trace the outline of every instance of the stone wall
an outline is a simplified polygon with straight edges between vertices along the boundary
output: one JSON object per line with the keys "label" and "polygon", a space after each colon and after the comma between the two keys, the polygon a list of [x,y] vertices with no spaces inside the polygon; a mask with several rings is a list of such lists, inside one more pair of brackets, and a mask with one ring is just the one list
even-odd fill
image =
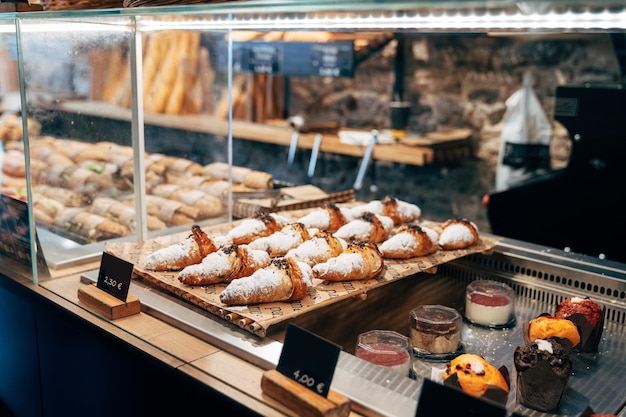
{"label": "stone wall", "polygon": [[[404,45],[404,98],[413,103],[408,126],[411,134],[420,134],[448,126],[472,128],[473,156],[457,163],[435,164],[421,167],[376,161],[369,167],[364,187],[355,194],[363,200],[381,198],[388,194],[417,204],[422,208],[425,218],[442,221],[451,217],[466,217],[475,221],[482,231],[490,231],[482,196],[493,189],[506,98],[521,87],[524,71],[530,71],[534,79],[534,90],[551,119],[555,89],[558,85],[588,82],[619,82],[619,67],[608,35],[490,36],[471,34],[407,34],[402,42],[393,41],[359,65],[353,78],[291,77],[290,115],[301,114],[307,117],[333,118],[346,127],[386,129],[389,125],[389,104],[395,79],[395,61],[397,45]],[[331,192],[352,188],[359,168],[360,158],[321,153],[313,179],[306,176],[311,151],[299,150],[292,170],[287,168],[287,147],[234,139],[233,164],[271,172],[276,179],[295,184],[311,183]],[[203,163],[228,160],[227,139],[223,137],[192,132],[149,127],[146,132],[148,152],[160,152],[191,159]],[[111,140],[118,135],[110,120],[100,125],[90,120],[81,123],[77,115],[73,115],[62,128],[48,123],[49,134],[75,132],[75,136],[95,140]],[[551,151],[554,169],[567,164],[570,141],[567,131],[555,122]]]}
{"label": "stone wall", "polygon": [[[409,124],[409,133],[420,134],[448,126],[469,127],[473,130],[473,157],[454,165],[419,167],[377,162],[374,168],[376,177],[369,180],[374,186],[359,193],[362,198],[380,198],[387,193],[421,204],[426,217],[437,219],[460,216],[475,219],[483,231],[488,231],[489,227],[481,201],[483,195],[493,188],[506,99],[521,87],[524,72],[530,71],[534,79],[533,88],[553,124],[553,137],[551,145],[552,166],[556,169],[567,164],[570,142],[568,132],[552,119],[555,89],[557,85],[591,82],[619,82],[620,69],[608,34],[588,35],[561,35],[487,36],[471,34],[406,34],[402,43],[394,41],[359,66],[354,77],[347,79],[312,78],[292,79],[291,114],[318,115],[335,118],[347,127],[384,129],[389,126],[389,103],[394,82],[394,62],[397,46],[404,44],[404,98],[413,104]],[[351,158],[326,156],[326,168],[331,174],[323,174],[312,180],[330,189],[347,187],[355,177],[358,166]],[[278,167],[275,176],[301,180],[297,174],[280,172]]]}

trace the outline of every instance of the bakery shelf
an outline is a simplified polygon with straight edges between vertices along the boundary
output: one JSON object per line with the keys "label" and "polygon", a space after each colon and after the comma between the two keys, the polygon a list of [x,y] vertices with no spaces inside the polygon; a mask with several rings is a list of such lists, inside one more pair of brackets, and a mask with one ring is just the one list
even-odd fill
{"label": "bakery shelf", "polygon": [[[428,133],[422,136],[409,136],[398,142],[376,144],[372,156],[374,160],[421,166],[436,163],[454,162],[471,156],[472,130],[463,128],[452,128]],[[289,147],[293,131],[286,120],[277,119],[259,123],[233,119],[232,134],[234,138]],[[217,117],[202,115],[178,115],[144,114],[146,124],[167,128],[177,129],[228,136],[228,121]],[[109,103],[75,100],[64,100],[53,107],[54,111],[127,121],[131,120],[130,110]],[[337,134],[324,132],[319,151],[362,158],[365,154],[367,147],[342,142]],[[298,140],[298,148],[310,150],[314,147],[316,133],[300,133]]]}

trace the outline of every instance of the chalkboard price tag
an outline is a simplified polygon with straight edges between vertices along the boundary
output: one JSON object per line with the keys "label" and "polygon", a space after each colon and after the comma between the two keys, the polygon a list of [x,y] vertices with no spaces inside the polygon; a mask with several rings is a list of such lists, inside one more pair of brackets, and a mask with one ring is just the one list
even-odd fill
{"label": "chalkboard price tag", "polygon": [[334,77],[351,76],[354,65],[353,48],[352,43],[328,43],[312,44],[310,53],[311,55],[311,62],[312,72],[324,77]]}
{"label": "chalkboard price tag", "polygon": [[125,302],[127,298],[131,281],[133,268],[133,264],[105,252],[103,252],[99,274],[96,286],[102,290]]}
{"label": "chalkboard price tag", "polygon": [[248,70],[254,73],[258,73],[275,74],[280,73],[280,50],[278,46],[274,44],[251,44],[248,51]]}
{"label": "chalkboard price tag", "polygon": [[442,415],[442,410],[445,410],[445,415],[469,417],[504,417],[508,414],[505,407],[493,401],[475,397],[463,392],[459,389],[447,386],[425,378],[420,395],[416,412],[416,417],[438,417]]}
{"label": "chalkboard price tag", "polygon": [[294,380],[305,387],[318,394],[327,397],[341,349],[341,347],[301,328],[290,323],[287,329],[280,358],[276,369],[282,374]]}

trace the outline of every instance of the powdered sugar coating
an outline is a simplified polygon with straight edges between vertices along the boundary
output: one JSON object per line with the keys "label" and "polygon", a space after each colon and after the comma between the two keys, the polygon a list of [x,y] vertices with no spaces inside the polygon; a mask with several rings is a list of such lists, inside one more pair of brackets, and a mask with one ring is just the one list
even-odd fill
{"label": "powdered sugar coating", "polygon": [[417,248],[418,242],[411,234],[407,233],[399,233],[384,241],[380,246],[380,250],[384,253],[389,251],[402,250],[413,250]]}
{"label": "powdered sugar coating", "polygon": [[[401,223],[411,222],[420,218],[421,216],[421,209],[415,204],[400,200],[395,199],[396,205],[396,214]],[[366,212],[371,212],[380,215],[385,215],[385,204],[380,200],[372,200],[370,202],[353,207],[350,211],[352,219],[357,218]]]}
{"label": "powdered sugar coating", "polygon": [[304,237],[301,230],[296,227],[291,227],[288,225],[279,231],[265,237],[259,237],[248,244],[251,249],[263,250],[274,256],[281,256],[286,254],[290,249],[294,248],[304,241]]}
{"label": "powdered sugar coating", "polygon": [[[302,243],[295,248],[289,250],[285,256],[294,258],[296,261],[303,262],[311,266],[315,263],[326,260],[333,255],[327,240],[321,236],[313,236],[312,238]],[[347,242],[345,240],[338,238],[338,240],[344,250],[347,246]]]}
{"label": "powdered sugar coating", "polygon": [[358,253],[345,252],[335,257],[329,259],[325,262],[314,265],[312,269],[314,277],[321,279],[331,271],[338,276],[347,279],[353,271],[362,269],[364,266],[364,258]]}
{"label": "powdered sugar coating", "polygon": [[330,223],[330,213],[326,210],[315,210],[301,217],[298,221],[305,225],[307,227],[312,227],[323,228]]}
{"label": "powdered sugar coating", "polygon": [[144,260],[143,265],[145,269],[153,270],[162,265],[173,264],[174,261],[178,261],[181,259],[187,258],[192,247],[197,245],[193,237],[188,237],[180,242],[157,250],[148,255]]}
{"label": "powdered sugar coating", "polygon": [[[217,282],[223,279],[229,278],[235,272],[231,264],[229,255],[222,250],[219,250],[204,257],[201,263],[185,267],[179,274],[179,280],[183,281],[189,277],[201,276],[212,277]],[[258,265],[265,265],[270,262],[270,258],[267,252],[260,250],[255,250],[248,248],[247,253],[250,258],[251,264]]]}
{"label": "powdered sugar coating", "polygon": [[[461,223],[456,223],[450,225],[443,229],[439,237],[438,243],[441,245],[452,244],[458,244],[470,242],[474,241],[474,235],[468,225]],[[473,224],[478,233],[477,227]]]}
{"label": "powdered sugar coating", "polygon": [[354,220],[359,217],[366,212],[371,212],[377,214],[383,214],[383,203],[379,200],[373,200],[365,204],[358,205],[354,207],[350,210],[351,216]]}
{"label": "powdered sugar coating", "polygon": [[[347,240],[368,240],[373,226],[372,223],[361,218],[357,218],[347,223],[338,229],[334,234],[334,236]],[[375,215],[380,221],[384,228],[388,233],[393,228],[394,224],[393,220],[386,216],[375,214]]]}
{"label": "powdered sugar coating", "polygon": [[[229,231],[227,235],[230,240],[240,239],[248,236],[257,235],[261,233],[265,230],[267,226],[262,220],[255,218],[246,218],[239,224]],[[280,226],[283,226],[289,223],[289,220],[285,217],[281,215],[274,213],[270,213],[270,216],[273,217]]]}
{"label": "powdered sugar coating", "polygon": [[200,264],[190,265],[181,270],[179,274],[179,279],[191,276],[203,275],[220,277],[227,276],[231,269],[231,265],[227,255],[221,251],[217,251],[206,256]]}
{"label": "powdered sugar coating", "polygon": [[[280,270],[273,268],[263,268],[256,271],[249,276],[232,281],[223,291],[220,295],[220,298],[242,297],[245,298],[257,298],[260,296],[270,296],[276,288],[281,286],[281,282],[283,278],[283,274]],[[301,262],[297,264],[301,271],[303,280],[308,287],[312,287],[312,270],[308,265]],[[288,299],[290,294],[283,299]]]}
{"label": "powdered sugar coating", "polygon": [[439,237],[439,235],[437,231],[428,227],[422,226],[422,230],[425,231],[428,236],[433,243],[433,244],[437,244]]}
{"label": "powdered sugar coating", "polygon": [[[394,235],[380,244],[380,250],[384,253],[390,251],[397,251],[401,250],[412,251],[418,248],[418,241],[409,233],[405,233],[401,232]],[[438,233],[434,230],[430,228],[422,226],[421,230],[425,232],[431,241],[436,244],[438,240]]]}

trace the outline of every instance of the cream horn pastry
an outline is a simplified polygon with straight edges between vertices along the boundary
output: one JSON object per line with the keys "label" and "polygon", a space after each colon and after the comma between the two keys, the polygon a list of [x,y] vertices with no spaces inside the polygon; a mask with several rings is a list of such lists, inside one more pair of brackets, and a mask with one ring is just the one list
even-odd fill
{"label": "cream horn pastry", "polygon": [[464,249],[474,244],[478,241],[479,237],[478,227],[472,222],[466,219],[449,219],[441,225],[441,232],[439,236],[438,243],[442,249],[447,250]]}
{"label": "cream horn pastry", "polygon": [[228,283],[235,279],[249,276],[257,270],[264,267],[272,260],[266,251],[252,249],[246,245],[229,244],[212,253],[205,256],[201,262],[197,264],[190,265],[181,270],[178,276],[179,281],[185,284],[190,285],[199,286],[220,283]]}
{"label": "cream horn pastry", "polygon": [[433,229],[413,224],[405,224],[400,226],[395,234],[381,244],[379,248],[384,258],[397,259],[405,259],[427,255],[436,252],[438,248],[437,244],[438,238],[438,233]]}
{"label": "cream horn pastry", "polygon": [[378,243],[385,241],[388,237],[394,225],[393,220],[386,216],[380,215],[370,212],[364,212],[361,216],[347,223],[339,228],[334,235],[347,241],[373,242]]}
{"label": "cream horn pastry", "polygon": [[344,251],[347,246],[347,242],[341,238],[335,237],[332,233],[325,231],[317,231],[310,239],[305,241],[295,248],[288,251],[285,257],[293,257],[295,260],[306,263],[310,266],[326,261],[330,258],[340,255]]}
{"label": "cream horn pastry", "polygon": [[258,211],[254,217],[245,219],[228,232],[227,234],[231,241],[236,244],[247,244],[260,237],[268,236],[281,229],[290,222],[289,220],[283,216],[273,213],[269,213],[262,211]]}
{"label": "cream horn pastry", "polygon": [[372,212],[379,215],[390,217],[396,225],[413,222],[421,217],[421,211],[420,207],[412,203],[407,202],[388,195],[381,200],[373,200],[366,204],[353,207],[351,210],[353,217],[358,217],[365,212]]}
{"label": "cream horn pastry", "polygon": [[231,281],[220,295],[220,301],[227,305],[244,305],[283,301],[296,301],[305,297],[309,287],[312,287],[312,272],[310,267],[302,262],[298,262],[291,258],[275,258],[265,267],[257,270],[252,275]]}
{"label": "cream horn pastry", "polygon": [[218,250],[218,244],[210,237],[197,225],[193,225],[191,229],[191,233],[188,237],[177,243],[157,250],[146,257],[143,263],[144,268],[148,270],[159,271],[178,271],[189,265],[200,263],[205,256]]}
{"label": "cream horn pastry", "polygon": [[359,242],[353,241],[349,242],[344,252],[337,256],[330,258],[325,262],[314,265],[312,268],[314,278],[329,281],[337,281],[366,280],[374,278],[380,274],[384,267],[384,262],[383,257],[375,243],[369,242]]}
{"label": "cream horn pastry", "polygon": [[258,238],[249,243],[250,248],[265,251],[272,257],[284,256],[289,250],[310,239],[309,230],[301,223],[297,222],[288,224],[278,231],[268,236]]}
{"label": "cream horn pastry", "polygon": [[299,218],[298,221],[302,223],[307,227],[333,232],[337,230],[348,222],[352,218],[350,209],[338,207],[336,204],[329,203],[318,208]]}

